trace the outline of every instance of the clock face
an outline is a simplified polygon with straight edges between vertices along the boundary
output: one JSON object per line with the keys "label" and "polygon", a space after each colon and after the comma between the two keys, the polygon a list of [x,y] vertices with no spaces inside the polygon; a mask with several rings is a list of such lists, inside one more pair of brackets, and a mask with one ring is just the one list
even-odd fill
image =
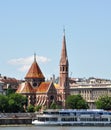
{"label": "clock face", "polygon": [[36,81],[35,83],[34,81],[33,86],[36,87],[37,85]]}

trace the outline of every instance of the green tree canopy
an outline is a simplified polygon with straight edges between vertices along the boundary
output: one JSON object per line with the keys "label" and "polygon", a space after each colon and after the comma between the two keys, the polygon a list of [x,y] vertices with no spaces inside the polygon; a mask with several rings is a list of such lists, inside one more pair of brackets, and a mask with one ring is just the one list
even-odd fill
{"label": "green tree canopy", "polygon": [[79,95],[72,95],[68,96],[68,98],[66,100],[66,104],[67,108],[72,109],[85,109],[89,108],[87,102],[83,99],[81,95],[77,94]]}
{"label": "green tree canopy", "polygon": [[8,108],[7,105],[8,107],[8,97],[4,95],[0,94],[0,112],[7,112]]}
{"label": "green tree canopy", "polygon": [[35,109],[33,105],[29,105],[27,108],[27,112],[34,112],[35,110]]}
{"label": "green tree canopy", "polygon": [[57,109],[57,104],[54,102],[52,102],[50,106],[50,109]]}
{"label": "green tree canopy", "polygon": [[26,97],[20,94],[14,93],[15,94],[10,94],[9,96],[8,105],[9,109],[8,107],[9,112],[23,112],[24,110],[24,105],[26,105],[27,99]]}
{"label": "green tree canopy", "polygon": [[11,88],[9,87],[6,91],[6,95],[9,96],[11,94],[15,93],[15,91]]}
{"label": "green tree canopy", "polygon": [[103,96],[102,96],[96,101],[95,105],[96,103],[96,106],[98,109],[111,110],[111,97],[110,97],[107,95]]}
{"label": "green tree canopy", "polygon": [[41,105],[37,105],[36,107],[35,105],[35,111],[37,111],[37,112],[43,107]]}

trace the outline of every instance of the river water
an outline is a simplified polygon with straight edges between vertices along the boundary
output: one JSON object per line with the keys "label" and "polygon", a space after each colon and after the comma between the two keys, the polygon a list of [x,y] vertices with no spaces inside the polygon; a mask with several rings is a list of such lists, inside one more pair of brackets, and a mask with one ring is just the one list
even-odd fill
{"label": "river water", "polygon": [[1,125],[0,130],[111,130],[111,127],[81,127],[75,126],[77,127],[72,126],[66,127],[61,126],[61,127],[56,126],[54,127],[50,126],[52,127],[48,126],[50,127],[47,127],[43,126],[45,127],[37,126],[10,126],[12,127],[8,126],[2,126]]}

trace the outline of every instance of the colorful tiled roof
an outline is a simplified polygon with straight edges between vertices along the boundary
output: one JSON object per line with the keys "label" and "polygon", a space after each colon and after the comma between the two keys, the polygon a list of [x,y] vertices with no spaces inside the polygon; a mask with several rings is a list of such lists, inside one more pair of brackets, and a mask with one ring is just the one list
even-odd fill
{"label": "colorful tiled roof", "polygon": [[38,64],[37,63],[35,58],[34,61],[31,66],[28,72],[25,77],[25,79],[30,78],[44,78],[44,76],[41,71],[41,69],[40,69]]}
{"label": "colorful tiled roof", "polygon": [[33,93],[33,89],[30,83],[28,82],[24,82],[20,84],[16,92],[17,93]]}
{"label": "colorful tiled roof", "polygon": [[48,90],[50,86],[50,82],[42,82],[38,88],[36,90],[37,93],[46,93]]}

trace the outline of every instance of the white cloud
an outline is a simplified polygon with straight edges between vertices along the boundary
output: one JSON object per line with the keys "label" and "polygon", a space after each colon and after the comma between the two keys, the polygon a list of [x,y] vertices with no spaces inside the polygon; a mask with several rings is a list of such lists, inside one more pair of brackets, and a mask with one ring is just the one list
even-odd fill
{"label": "white cloud", "polygon": [[[22,72],[26,72],[29,68],[31,64],[32,64],[34,60],[34,56],[31,56],[24,58],[12,59],[8,61],[8,64],[14,65],[18,67],[17,70]],[[50,59],[46,57],[42,56],[36,56],[36,59],[38,63],[46,63],[50,61]]]}
{"label": "white cloud", "polygon": [[24,65],[20,67],[19,66],[18,71],[25,72],[29,69],[30,65]]}

